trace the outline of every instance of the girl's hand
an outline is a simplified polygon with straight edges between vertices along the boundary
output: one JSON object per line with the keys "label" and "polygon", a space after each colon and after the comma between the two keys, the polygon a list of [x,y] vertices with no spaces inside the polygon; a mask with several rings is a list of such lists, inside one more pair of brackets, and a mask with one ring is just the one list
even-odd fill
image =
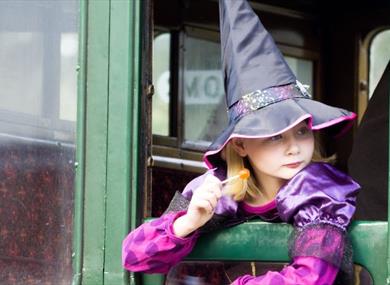
{"label": "girl's hand", "polygon": [[180,237],[184,237],[188,235],[202,226],[210,220],[214,213],[215,208],[218,202],[222,195],[222,184],[220,180],[212,175],[207,175],[203,183],[195,190],[191,200],[186,214],[180,217],[174,222],[173,227],[174,232],[176,236]]}

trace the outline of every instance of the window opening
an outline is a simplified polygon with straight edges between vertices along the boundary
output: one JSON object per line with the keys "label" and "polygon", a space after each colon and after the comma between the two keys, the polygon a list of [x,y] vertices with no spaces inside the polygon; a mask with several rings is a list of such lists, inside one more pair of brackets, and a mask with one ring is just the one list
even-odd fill
{"label": "window opening", "polygon": [[[155,88],[152,107],[152,131],[155,136],[154,141],[156,145],[164,145],[192,151],[204,151],[219,133],[227,126],[228,122],[221,66],[220,46],[218,33],[197,28],[187,27],[177,33],[179,42],[175,43],[172,32],[161,32],[157,31],[158,35],[154,38],[153,63],[153,80]],[[293,54],[285,55],[287,63],[303,84],[309,85],[309,91],[314,97],[314,60],[298,57]],[[178,52],[172,52],[176,45],[178,43]],[[178,80],[173,80],[172,76]]]}
{"label": "window opening", "polygon": [[380,78],[384,71],[387,64],[390,59],[390,29],[377,33],[374,37],[369,48],[369,92],[368,99],[370,99]]}
{"label": "window opening", "polygon": [[171,37],[170,33],[162,33],[155,38],[153,42],[153,84],[155,87],[155,93],[152,100],[152,133],[158,135],[169,136],[169,116],[170,94],[170,53]]}

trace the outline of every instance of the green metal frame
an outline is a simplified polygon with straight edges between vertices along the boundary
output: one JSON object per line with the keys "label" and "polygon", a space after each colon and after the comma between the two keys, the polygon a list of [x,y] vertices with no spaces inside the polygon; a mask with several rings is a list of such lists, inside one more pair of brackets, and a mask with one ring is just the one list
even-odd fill
{"label": "green metal frame", "polygon": [[85,68],[81,69],[81,66],[86,67],[86,55],[84,51],[86,50],[86,1],[80,1],[80,18],[79,41],[79,54],[78,65],[76,69],[78,73],[77,104],[77,130],[75,174],[75,188],[73,230],[73,252],[72,250],[73,275],[72,284],[75,285],[80,284],[81,280],[82,264],[82,242],[83,220],[83,186],[84,188],[85,142],[84,138],[85,130],[85,92],[86,94],[85,85],[85,79],[86,75]]}
{"label": "green metal frame", "polygon": [[139,104],[140,94],[140,45],[141,41],[140,26],[141,20],[140,13],[141,1],[121,1],[111,0],[93,1],[81,0],[80,13],[80,55],[79,60],[77,154],[75,209],[74,225],[73,262],[74,273],[73,284],[89,284],[93,285],[106,284],[129,284],[129,274],[121,266],[121,242],[130,229],[135,227],[137,215],[138,162],[140,108]]}
{"label": "green metal frame", "polygon": [[[215,260],[222,261],[249,261],[282,262],[289,262],[287,245],[290,234],[292,230],[292,226],[285,224],[274,224],[258,221],[251,221],[238,226],[204,236],[199,239],[196,246],[186,260],[209,261]],[[386,284],[387,274],[385,265],[387,258],[387,222],[364,222],[360,221],[351,223],[350,231],[350,235],[354,251],[354,262],[366,268],[370,273],[374,280],[374,284]],[[162,284],[163,276],[156,274],[150,275],[144,274],[143,279],[143,285],[155,285]]]}

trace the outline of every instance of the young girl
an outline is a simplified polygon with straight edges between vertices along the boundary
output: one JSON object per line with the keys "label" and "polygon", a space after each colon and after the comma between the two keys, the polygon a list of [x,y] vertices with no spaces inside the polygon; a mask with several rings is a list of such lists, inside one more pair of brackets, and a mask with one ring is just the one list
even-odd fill
{"label": "young girl", "polygon": [[[221,42],[226,96],[229,114],[229,125],[210,147],[203,160],[211,170],[190,182],[182,192],[176,194],[165,214],[156,220],[144,224],[130,233],[123,242],[123,265],[127,270],[151,273],[166,273],[192,250],[200,234],[208,231],[233,225],[254,217],[273,222],[288,222],[296,228],[290,247],[291,263],[279,272],[270,271],[261,276],[244,275],[233,281],[234,285],[283,284],[333,284],[339,271],[347,271],[351,263],[351,255],[346,238],[346,229],[355,211],[355,199],[359,186],[349,177],[328,164],[314,161],[319,159],[313,131],[326,128],[336,134],[344,131],[355,117],[353,113],[313,101],[304,86],[298,82],[271,38],[245,0],[220,0]],[[251,177],[247,180],[237,179],[224,186],[222,181],[237,174],[244,167],[250,169]]]}

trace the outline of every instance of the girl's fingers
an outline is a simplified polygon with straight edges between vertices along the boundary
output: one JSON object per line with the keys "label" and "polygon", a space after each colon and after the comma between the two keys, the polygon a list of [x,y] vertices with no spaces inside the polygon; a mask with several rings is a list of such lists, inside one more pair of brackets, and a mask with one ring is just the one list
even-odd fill
{"label": "girl's fingers", "polygon": [[196,191],[199,195],[207,193],[213,193],[218,199],[221,198],[222,194],[222,185],[218,179],[216,180],[219,182],[210,182],[203,184],[198,190],[200,191]]}
{"label": "girl's fingers", "polygon": [[203,191],[196,197],[200,200],[208,200],[210,202],[213,207],[215,207],[219,199],[218,194],[213,191]]}
{"label": "girl's fingers", "polygon": [[211,175],[208,175],[202,185],[195,191],[193,196],[191,200],[191,204],[195,207],[203,210],[209,214],[212,214],[218,202],[222,195],[222,190],[221,192],[222,186],[221,181],[217,178]]}
{"label": "girl's fingers", "polygon": [[212,204],[209,200],[197,200],[199,201],[195,201],[194,206],[195,206],[200,209],[202,209],[209,213],[211,213],[213,212],[215,207]]}

